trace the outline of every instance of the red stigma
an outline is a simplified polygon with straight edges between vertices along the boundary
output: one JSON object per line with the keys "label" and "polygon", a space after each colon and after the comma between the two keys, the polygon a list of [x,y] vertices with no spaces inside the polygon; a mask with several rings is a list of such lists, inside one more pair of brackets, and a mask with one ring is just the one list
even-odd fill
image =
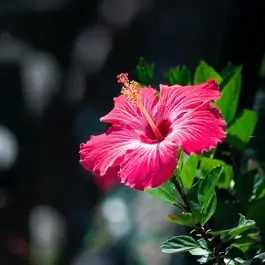
{"label": "red stigma", "polygon": [[119,83],[123,84],[128,83],[129,79],[128,81],[128,74],[126,73],[122,73],[117,75],[118,83]]}

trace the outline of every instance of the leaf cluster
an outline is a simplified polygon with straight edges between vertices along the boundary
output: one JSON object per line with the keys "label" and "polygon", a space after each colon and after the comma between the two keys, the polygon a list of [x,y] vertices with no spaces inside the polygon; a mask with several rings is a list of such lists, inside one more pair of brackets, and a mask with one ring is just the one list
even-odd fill
{"label": "leaf cluster", "polygon": [[[168,70],[165,74],[166,81],[171,84],[188,85],[203,83],[213,77],[221,88],[221,98],[215,104],[222,114],[227,123],[227,137],[225,143],[210,151],[199,156],[193,155],[188,156],[180,150],[178,164],[174,176],[167,182],[157,188],[147,190],[146,193],[160,200],[178,207],[180,211],[174,215],[168,215],[165,220],[179,225],[189,227],[191,231],[189,235],[178,235],[171,238],[162,244],[162,251],[166,253],[177,253],[188,252],[196,257],[199,264],[228,264],[233,265],[242,264],[246,265],[263,264],[265,260],[265,232],[265,183],[265,176],[261,167],[257,161],[252,161],[252,167],[240,163],[239,165],[234,162],[236,155],[241,154],[245,150],[253,136],[258,119],[256,111],[245,109],[239,110],[238,105],[240,97],[242,81],[242,67],[229,64],[226,68],[219,72],[202,60],[193,73],[185,66],[178,66]],[[143,84],[151,84],[154,77],[155,66],[142,58],[136,70],[136,78]]]}

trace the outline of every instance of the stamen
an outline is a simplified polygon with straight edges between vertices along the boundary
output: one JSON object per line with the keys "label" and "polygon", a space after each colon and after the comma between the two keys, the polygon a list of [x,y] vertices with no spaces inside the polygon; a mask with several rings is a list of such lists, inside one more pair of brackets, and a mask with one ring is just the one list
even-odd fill
{"label": "stamen", "polygon": [[121,94],[130,102],[137,105],[146,119],[152,129],[154,134],[158,140],[163,140],[164,138],[163,136],[157,127],[152,118],[144,106],[141,100],[140,94],[141,88],[140,84],[135,81],[129,81],[127,73],[122,73],[118,75],[117,74],[118,83],[124,84],[121,90]]}

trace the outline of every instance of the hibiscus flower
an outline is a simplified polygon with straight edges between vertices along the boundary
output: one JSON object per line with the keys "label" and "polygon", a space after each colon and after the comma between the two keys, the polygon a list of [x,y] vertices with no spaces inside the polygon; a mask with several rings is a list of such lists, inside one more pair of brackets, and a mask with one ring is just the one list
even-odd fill
{"label": "hibiscus flower", "polygon": [[187,154],[200,154],[213,148],[225,139],[225,132],[226,124],[218,109],[211,102],[220,98],[220,91],[217,83],[212,79],[202,84],[185,86],[176,85],[170,86],[160,84],[160,93],[151,87],[141,88],[139,84],[134,81],[130,82],[127,74],[120,74],[117,81],[123,84],[121,95],[114,99],[114,108],[99,120],[111,124],[107,132],[97,136],[92,136],[90,140],[80,145],[80,161],[83,167],[91,172],[97,177],[110,181],[117,180],[130,187],[139,190],[158,187],[171,177],[177,165],[179,147]]}

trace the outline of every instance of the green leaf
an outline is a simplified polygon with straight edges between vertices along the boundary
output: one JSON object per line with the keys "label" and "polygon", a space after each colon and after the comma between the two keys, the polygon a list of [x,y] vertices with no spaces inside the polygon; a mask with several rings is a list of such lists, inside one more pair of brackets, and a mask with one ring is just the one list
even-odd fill
{"label": "green leaf", "polygon": [[180,178],[181,176],[182,183],[184,187],[188,187],[188,188],[192,186],[195,176],[199,159],[198,160],[198,156],[192,155],[190,155],[184,164],[180,173]]}
{"label": "green leaf", "polygon": [[217,205],[217,196],[215,191],[214,189],[212,196],[211,196],[209,201],[206,207],[202,208],[202,217],[201,221],[202,225],[206,224],[215,213]]}
{"label": "green leaf", "polygon": [[265,182],[263,178],[259,175],[255,176],[260,179],[255,180],[257,181],[257,185],[254,187],[254,191],[253,195],[251,199],[256,200],[258,200],[265,197]]}
{"label": "green leaf", "polygon": [[241,258],[237,257],[233,259],[229,258],[224,258],[224,261],[226,265],[239,265],[243,264],[245,265],[245,260],[244,260]]}
{"label": "green leaf", "polygon": [[[242,194],[246,199],[245,202],[262,199],[265,195],[265,182],[263,174],[261,170],[257,168],[252,169],[254,170],[249,171],[242,176],[240,175],[238,180],[236,183],[236,187],[238,192],[240,192],[241,190],[241,196],[242,198]],[[244,187],[242,186],[248,186],[248,188]],[[242,181],[246,181],[244,182],[242,184]],[[239,191],[238,190],[239,187]]]}
{"label": "green leaf", "polygon": [[265,262],[265,252],[261,253],[255,256],[252,262],[251,261],[251,265],[255,265],[264,264]]}
{"label": "green leaf", "polygon": [[230,125],[229,126],[227,130],[228,133],[227,142],[235,147],[239,150],[243,150],[249,142],[251,138],[257,123],[258,117],[256,112],[251,110],[244,109],[239,115],[235,121]]}
{"label": "green leaf", "polygon": [[200,84],[207,81],[212,78],[214,78],[217,83],[220,84],[222,81],[222,77],[209,65],[206,62],[202,61],[201,61],[199,65],[196,69],[195,71],[194,78],[194,84]]}
{"label": "green leaf", "polygon": [[229,165],[224,163],[223,166],[224,169],[222,174],[220,176],[217,182],[217,185],[219,188],[228,189],[230,188],[231,181],[233,180],[234,174],[233,167]]}
{"label": "green leaf", "polygon": [[142,57],[141,57],[136,67],[136,78],[138,82],[145,84],[147,84],[151,82],[154,76],[154,64],[148,62]]}
{"label": "green leaf", "polygon": [[201,221],[203,225],[212,217],[215,212],[217,204],[217,199],[215,190],[216,184],[219,178],[223,171],[223,167],[222,166],[218,166],[213,169],[206,175],[204,179],[201,179],[199,183],[198,194],[198,201],[200,202],[201,206],[201,212],[204,216],[202,220]]}
{"label": "green leaf", "polygon": [[197,241],[193,238],[190,236],[182,235],[180,236],[176,236],[169,239],[162,244],[161,249],[162,247],[162,252],[167,253],[181,253],[190,251],[194,249],[199,248],[201,247],[198,241]]}
{"label": "green leaf", "polygon": [[223,170],[223,168],[222,166],[218,166],[214,168],[205,176],[205,178],[200,180],[199,184],[198,195],[198,199],[202,206],[203,207],[207,208],[212,196],[213,196],[213,192],[215,189],[216,184]]}
{"label": "green leaf", "polygon": [[209,255],[209,251],[207,249],[203,248],[196,248],[191,250],[190,249],[189,253],[194,256],[205,256]]}
{"label": "green leaf", "polygon": [[210,255],[205,255],[207,256],[203,256],[198,259],[197,258],[197,262],[200,264],[204,264],[207,263],[211,260],[212,256]]}
{"label": "green leaf", "polygon": [[187,191],[187,197],[188,197],[193,214],[196,214],[197,218],[197,222],[204,224],[209,220],[214,213],[217,205],[217,200],[215,191],[215,187],[219,177],[223,170],[222,166],[217,166],[210,171],[203,179],[201,179]]}
{"label": "green leaf", "polygon": [[235,241],[235,242],[230,246],[235,247],[239,249],[244,253],[249,249],[254,242],[254,241],[250,239],[247,237],[242,237],[236,240]]}
{"label": "green leaf", "polygon": [[250,220],[246,219],[244,215],[239,214],[239,219],[238,224],[236,227],[229,229],[218,231],[214,231],[208,232],[211,234],[215,236],[220,235],[221,240],[226,241],[236,238],[237,236],[250,229],[254,227],[256,223],[255,222],[254,220]]}
{"label": "green leaf", "polygon": [[178,67],[172,68],[166,73],[166,76],[168,80],[171,85],[177,84],[182,85],[189,85],[191,82],[191,75],[190,70],[185,66],[181,66],[183,67],[176,66]]}
{"label": "green leaf", "polygon": [[207,175],[212,169],[218,166],[220,166],[224,165],[224,162],[221,160],[215,159],[204,157],[203,156],[200,160],[200,168],[202,172],[203,175]]}
{"label": "green leaf", "polygon": [[225,256],[224,260],[226,265],[230,264],[229,261],[229,259],[231,263],[231,259],[233,261],[232,264],[234,265],[238,265],[245,261],[243,258],[244,257],[244,253],[239,249],[234,247],[229,246],[231,247],[227,247],[225,252]]}
{"label": "green leaf", "polygon": [[157,188],[147,189],[145,192],[150,195],[162,201],[169,203],[177,203],[181,201],[181,199],[178,193],[175,188],[174,184],[173,184],[170,180],[165,183]]}
{"label": "green leaf", "polygon": [[203,175],[205,175],[216,166],[221,166],[223,167],[223,171],[220,176],[216,184],[219,188],[228,189],[230,186],[231,181],[233,178],[234,174],[232,166],[231,166],[227,164],[223,161],[221,160],[203,157],[203,158],[200,159],[200,169]]}
{"label": "green leaf", "polygon": [[255,257],[251,260],[246,261],[243,265],[264,265],[265,263],[265,252],[259,254],[255,256],[253,256]]}
{"label": "green leaf", "polygon": [[220,85],[221,89],[221,90],[226,86],[229,81],[235,74],[238,69],[238,68],[239,67],[234,65],[230,63],[225,67],[226,68],[222,70],[221,75],[223,79],[223,80]]}
{"label": "green leaf", "polygon": [[192,213],[188,212],[184,212],[176,215],[168,215],[166,218],[166,219],[168,222],[172,222],[178,224],[178,225],[182,225],[190,227],[194,227],[196,224],[200,222],[201,218],[201,214],[199,213],[194,212]]}
{"label": "green leaf", "polygon": [[192,211],[193,212],[200,213],[201,211],[201,204],[199,200],[198,199],[199,182],[196,182],[191,188],[187,190],[186,195],[190,203],[190,204]]}
{"label": "green leaf", "polygon": [[235,247],[239,249],[244,253],[250,248],[253,243],[254,242],[250,243],[235,243],[230,246]]}
{"label": "green leaf", "polygon": [[237,69],[234,74],[229,80],[224,87],[221,94],[221,98],[216,102],[215,103],[222,113],[223,116],[227,123],[230,123],[233,119],[236,113],[238,105],[241,89],[242,77],[241,73],[242,69],[242,67],[237,67]]}

